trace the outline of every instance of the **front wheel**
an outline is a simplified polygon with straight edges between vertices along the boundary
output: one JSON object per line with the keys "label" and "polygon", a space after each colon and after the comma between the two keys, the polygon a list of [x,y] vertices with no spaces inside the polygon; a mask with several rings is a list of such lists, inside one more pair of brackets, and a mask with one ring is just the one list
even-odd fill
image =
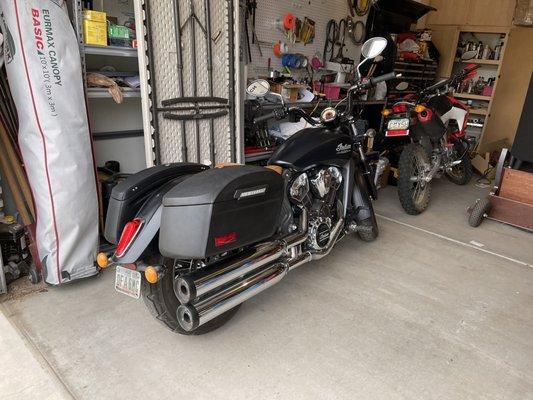
{"label": "front wheel", "polygon": [[417,215],[426,210],[429,204],[431,189],[431,182],[426,182],[424,179],[431,166],[427,153],[420,144],[412,143],[404,147],[399,160],[398,195],[402,206],[407,213],[411,215]]}
{"label": "front wheel", "polygon": [[471,162],[468,150],[461,142],[457,142],[454,146],[454,151],[455,161],[461,160],[461,163],[452,167],[446,171],[446,176],[449,180],[455,184],[460,185],[465,185],[470,182],[473,175],[473,171]]}
{"label": "front wheel", "polygon": [[220,327],[230,320],[236,313],[241,305],[239,305],[208,322],[191,331],[184,330],[180,325],[178,321],[177,310],[181,303],[176,296],[174,290],[174,260],[166,258],[164,260],[165,272],[156,284],[151,284],[143,278],[141,290],[143,300],[152,315],[161,323],[174,332],[185,335],[201,335],[212,331]]}

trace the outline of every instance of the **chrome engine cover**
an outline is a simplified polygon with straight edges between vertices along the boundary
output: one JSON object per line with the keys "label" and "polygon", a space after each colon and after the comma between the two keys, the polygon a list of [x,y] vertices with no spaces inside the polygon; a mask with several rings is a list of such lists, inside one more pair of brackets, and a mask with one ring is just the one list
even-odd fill
{"label": "chrome engine cover", "polygon": [[342,174],[340,170],[336,167],[330,167],[328,168],[320,169],[310,181],[313,192],[316,196],[320,198],[324,198],[332,189],[335,190],[339,187],[342,182]]}
{"label": "chrome engine cover", "polygon": [[328,243],[331,234],[331,230],[332,224],[331,218],[327,217],[319,217],[310,221],[308,233],[308,243],[311,248],[315,250],[321,250],[325,248]]}

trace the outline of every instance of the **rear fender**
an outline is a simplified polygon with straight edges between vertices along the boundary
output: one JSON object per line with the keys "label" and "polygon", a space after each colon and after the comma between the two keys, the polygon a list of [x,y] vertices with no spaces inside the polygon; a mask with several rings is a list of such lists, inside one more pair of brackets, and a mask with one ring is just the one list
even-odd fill
{"label": "rear fender", "polygon": [[126,251],[121,257],[114,256],[114,261],[121,264],[127,264],[136,262],[153,241],[159,231],[161,223],[161,216],[163,207],[162,203],[164,195],[171,189],[192,175],[184,175],[170,181],[152,193],[134,217],[143,221],[139,231]]}

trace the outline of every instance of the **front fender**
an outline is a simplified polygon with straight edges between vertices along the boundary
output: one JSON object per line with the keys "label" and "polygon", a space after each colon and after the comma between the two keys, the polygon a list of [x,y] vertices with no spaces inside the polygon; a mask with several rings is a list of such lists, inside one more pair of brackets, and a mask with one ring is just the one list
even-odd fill
{"label": "front fender", "polygon": [[360,168],[356,168],[354,175],[354,184],[352,196],[352,204],[354,212],[354,218],[357,222],[361,222],[369,218],[374,217],[374,213],[372,204],[372,200],[369,191],[368,182]]}

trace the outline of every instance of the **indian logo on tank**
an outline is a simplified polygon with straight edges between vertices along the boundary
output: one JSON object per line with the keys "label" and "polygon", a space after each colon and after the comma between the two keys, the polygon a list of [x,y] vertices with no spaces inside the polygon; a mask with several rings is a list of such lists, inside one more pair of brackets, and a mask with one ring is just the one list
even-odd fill
{"label": "indian logo on tank", "polygon": [[352,147],[351,144],[346,144],[340,143],[336,148],[337,155],[338,154],[344,154],[350,152]]}

